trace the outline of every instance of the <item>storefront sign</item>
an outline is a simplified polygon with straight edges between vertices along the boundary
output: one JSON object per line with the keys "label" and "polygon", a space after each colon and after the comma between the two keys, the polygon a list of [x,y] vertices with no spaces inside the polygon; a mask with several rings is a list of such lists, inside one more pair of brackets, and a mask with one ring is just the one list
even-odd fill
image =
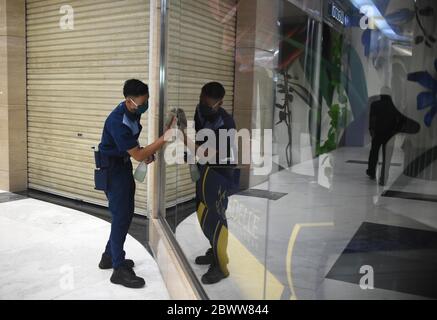
{"label": "storefront sign", "polygon": [[347,26],[349,18],[348,17],[343,9],[342,9],[334,3],[331,3],[330,6],[330,16],[338,22],[344,26]]}

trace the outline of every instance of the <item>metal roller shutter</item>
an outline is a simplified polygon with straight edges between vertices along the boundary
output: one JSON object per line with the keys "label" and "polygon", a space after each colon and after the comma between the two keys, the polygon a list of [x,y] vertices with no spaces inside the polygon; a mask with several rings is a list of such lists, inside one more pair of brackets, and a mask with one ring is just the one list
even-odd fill
{"label": "metal roller shutter", "polygon": [[[94,160],[91,148],[99,143],[105,118],[123,98],[122,91],[123,82],[129,78],[138,78],[148,83],[149,0],[122,0],[118,1],[96,0],[70,0],[66,1],[44,0],[26,0],[27,28],[27,75],[29,187],[93,203],[108,205],[103,192],[95,191],[93,179]],[[61,5],[70,5],[74,11],[74,30],[62,30],[59,25],[60,19],[65,14],[60,12]],[[136,212],[145,214],[146,204],[146,183],[137,183]],[[147,117],[143,116],[142,121],[143,128],[141,144],[145,145],[147,141]]]}
{"label": "metal roller shutter", "polygon": [[[168,107],[180,107],[185,110],[188,120],[193,120],[195,108],[198,102],[201,87],[208,81],[218,81],[222,83],[227,91],[223,106],[228,112],[232,112],[233,103],[235,45],[236,18],[235,11],[235,0],[210,1],[206,0],[169,0],[168,47],[167,70],[168,74],[167,97]],[[166,205],[171,206],[189,199],[193,198],[195,191],[194,185],[191,181],[187,165],[169,165],[166,169]]]}

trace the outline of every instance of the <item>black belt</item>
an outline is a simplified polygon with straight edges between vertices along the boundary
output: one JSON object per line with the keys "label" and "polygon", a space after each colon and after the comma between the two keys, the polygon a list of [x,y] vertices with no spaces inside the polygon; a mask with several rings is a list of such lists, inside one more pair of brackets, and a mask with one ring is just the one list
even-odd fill
{"label": "black belt", "polygon": [[126,156],[124,157],[109,157],[109,160],[110,164],[117,165],[125,165],[129,163],[130,163],[130,156]]}
{"label": "black belt", "polygon": [[102,155],[100,151],[94,151],[95,159],[95,164],[97,169],[106,168],[116,165],[124,165],[130,163],[130,157],[131,156],[127,155],[123,157],[106,156]]}

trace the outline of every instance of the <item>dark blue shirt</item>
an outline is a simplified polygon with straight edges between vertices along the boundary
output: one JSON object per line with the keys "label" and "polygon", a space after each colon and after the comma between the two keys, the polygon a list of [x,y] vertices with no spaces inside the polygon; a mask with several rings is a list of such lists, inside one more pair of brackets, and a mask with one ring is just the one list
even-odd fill
{"label": "dark blue shirt", "polygon": [[[195,130],[197,134],[200,129],[209,129],[213,131],[215,135],[216,141],[216,147],[217,153],[219,150],[219,131],[223,129],[227,130],[236,129],[236,126],[233,117],[224,109],[220,107],[217,112],[217,114],[214,120],[209,120],[203,117],[199,111],[197,106],[195,113],[194,119],[195,123]],[[232,164],[230,159],[232,159],[238,155],[232,154],[235,149],[235,140],[228,137],[226,142],[227,146],[227,153],[226,155],[227,161],[220,160],[218,152],[215,161],[215,165],[222,166],[228,164]],[[207,140],[206,137],[205,141],[197,141],[197,144],[200,145],[204,144]]]}
{"label": "dark blue shirt", "polygon": [[130,112],[127,108],[124,100],[113,110],[107,118],[104,125],[101,141],[99,145],[99,150],[103,156],[112,157],[128,157],[129,155],[127,151],[139,145],[138,139],[142,129],[140,122],[141,116]]}
{"label": "dark blue shirt", "polygon": [[[206,163],[206,165],[213,168],[218,173],[227,178],[230,183],[228,192],[229,196],[239,190],[240,170],[237,165],[238,159],[235,137],[232,138],[228,137],[226,142],[227,146],[226,155],[226,159],[220,159],[221,154],[217,153],[215,161],[215,164]],[[216,116],[212,121],[202,117],[197,106],[194,117],[195,127],[196,134],[199,130],[206,129],[211,129],[214,133],[216,140],[216,150],[219,151],[220,144],[219,143],[220,130],[223,129],[227,130],[236,129],[235,121],[231,115],[224,109],[220,107],[217,112]],[[197,144],[201,145],[207,141],[207,137],[204,141],[197,141]]]}

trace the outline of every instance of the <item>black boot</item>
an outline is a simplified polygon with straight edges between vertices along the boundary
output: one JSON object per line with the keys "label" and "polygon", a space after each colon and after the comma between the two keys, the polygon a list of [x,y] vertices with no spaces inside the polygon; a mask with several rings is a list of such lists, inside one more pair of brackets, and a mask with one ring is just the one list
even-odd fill
{"label": "black boot", "polygon": [[135,272],[132,269],[125,266],[120,266],[119,268],[115,269],[114,270],[112,275],[110,279],[111,282],[115,284],[120,284],[126,287],[131,288],[141,288],[145,286],[145,282],[143,278],[136,276]]}
{"label": "black boot", "polygon": [[[108,253],[103,253],[99,264],[99,268],[102,269],[111,269],[112,267],[112,259],[111,255],[107,254]],[[129,268],[133,268],[134,267],[134,263],[133,260],[127,259],[124,260],[123,265]]]}
{"label": "black boot", "polygon": [[369,170],[366,170],[366,174],[368,175],[371,180],[375,180],[376,178],[376,177],[375,173],[370,172]]}
{"label": "black boot", "polygon": [[219,266],[215,264],[211,264],[211,265],[206,273],[202,276],[201,280],[203,284],[212,284],[216,283],[229,276],[229,272],[224,273],[220,268]]}
{"label": "black boot", "polygon": [[196,264],[201,265],[208,265],[213,263],[214,262],[213,249],[211,248],[206,251],[205,255],[196,257],[195,262]]}

